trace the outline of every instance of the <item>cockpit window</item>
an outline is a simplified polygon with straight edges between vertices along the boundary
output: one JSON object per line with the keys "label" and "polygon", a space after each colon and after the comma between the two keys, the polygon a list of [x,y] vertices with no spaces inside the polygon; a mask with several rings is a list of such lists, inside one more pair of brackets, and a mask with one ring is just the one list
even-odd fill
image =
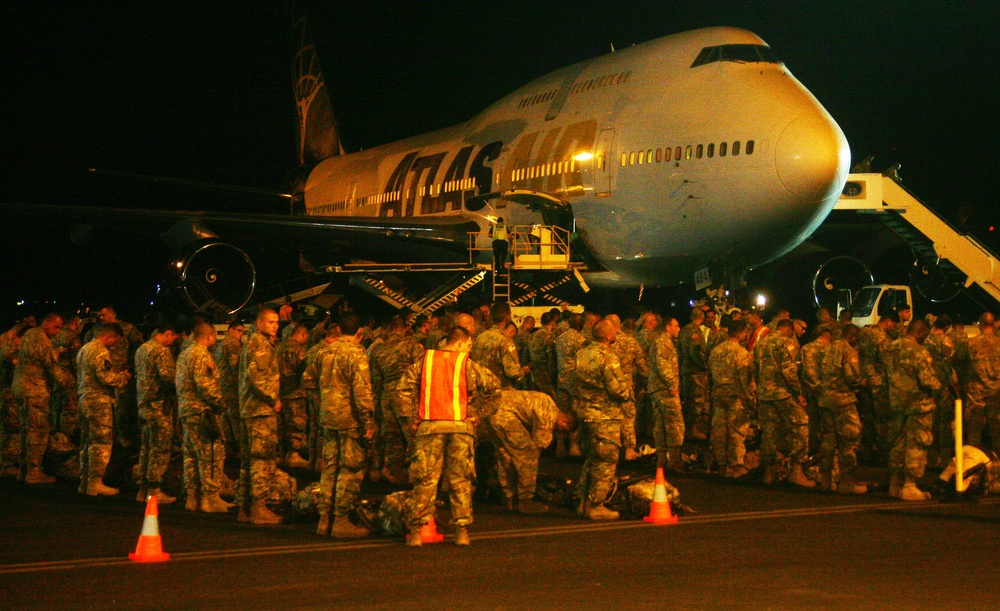
{"label": "cockpit window", "polygon": [[736,44],[730,44],[703,48],[691,66],[693,68],[714,62],[723,61],[742,63],[759,63],[757,62],[780,64],[781,62],[769,47],[764,45]]}

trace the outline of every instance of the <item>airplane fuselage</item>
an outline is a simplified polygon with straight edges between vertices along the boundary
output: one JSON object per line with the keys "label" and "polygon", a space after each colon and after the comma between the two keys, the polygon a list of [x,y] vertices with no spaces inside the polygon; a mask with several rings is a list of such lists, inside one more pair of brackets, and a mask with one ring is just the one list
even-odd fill
{"label": "airplane fuselage", "polygon": [[850,155],[845,136],[830,115],[753,33],[733,28],[710,28],[664,37],[550,73],[506,96],[464,124],[363,151],[324,159],[310,174],[305,187],[306,214],[329,216],[382,217],[458,215],[478,221],[484,238],[492,219],[503,215],[508,225],[543,222],[544,211],[569,210],[584,244],[604,270],[591,270],[587,281],[600,285],[658,285],[692,281],[695,270],[752,268],[787,253],[810,235],[832,209],[846,180]]}

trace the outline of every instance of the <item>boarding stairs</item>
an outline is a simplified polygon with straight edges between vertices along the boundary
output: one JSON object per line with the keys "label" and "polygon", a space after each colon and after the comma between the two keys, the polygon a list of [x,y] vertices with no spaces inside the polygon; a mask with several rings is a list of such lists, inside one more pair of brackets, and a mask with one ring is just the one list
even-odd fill
{"label": "boarding stairs", "polygon": [[[575,278],[582,279],[579,273],[580,263],[570,261],[570,232],[562,227],[545,225],[515,225],[508,228],[510,261],[499,269],[494,269],[491,263],[489,267],[493,273],[493,300],[506,302],[517,305],[535,297],[551,298],[546,292]],[[528,283],[512,280],[518,272],[563,272],[563,278],[533,289]],[[470,265],[477,257],[477,253],[490,252],[489,258],[492,263],[492,244],[479,245],[483,241],[479,233],[469,233]],[[520,289],[524,293],[513,300],[512,287]]]}
{"label": "boarding stairs", "polygon": [[852,210],[861,213],[878,215],[883,223],[907,243],[918,256],[937,265],[939,271],[967,288],[975,284],[1000,303],[1000,262],[995,254],[973,237],[959,231],[890,177],[875,173],[856,173],[850,175],[835,210]]}

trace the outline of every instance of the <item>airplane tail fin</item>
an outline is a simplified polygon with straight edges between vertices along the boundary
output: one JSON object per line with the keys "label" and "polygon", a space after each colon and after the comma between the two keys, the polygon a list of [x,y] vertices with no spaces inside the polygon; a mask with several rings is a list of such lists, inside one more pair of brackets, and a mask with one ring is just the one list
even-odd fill
{"label": "airplane tail fin", "polygon": [[339,133],[314,42],[310,33],[304,13],[297,9],[294,15],[291,36],[291,59],[294,94],[298,118],[297,146],[300,166],[311,167],[326,158],[345,152],[340,142]]}

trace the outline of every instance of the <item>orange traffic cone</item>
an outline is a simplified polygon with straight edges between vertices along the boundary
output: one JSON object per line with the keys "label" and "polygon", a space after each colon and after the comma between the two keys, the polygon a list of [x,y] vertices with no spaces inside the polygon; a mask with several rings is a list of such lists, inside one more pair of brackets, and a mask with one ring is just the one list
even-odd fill
{"label": "orange traffic cone", "polygon": [[129,559],[138,562],[161,562],[169,559],[169,554],[162,551],[162,544],[158,526],[158,504],[156,495],[150,495],[147,499],[147,504],[143,526],[135,552],[128,555]]}
{"label": "orange traffic cone", "polygon": [[[445,537],[437,531],[434,517],[432,516],[429,522],[422,527],[421,532],[421,539],[424,544],[442,542]],[[409,533],[406,538],[409,539]]]}
{"label": "orange traffic cone", "polygon": [[644,517],[644,521],[649,523],[661,525],[664,524],[676,524],[678,521],[678,517],[673,515],[667,496],[666,483],[664,476],[663,469],[658,466],[656,474],[653,499],[651,503],[651,508],[649,516]]}

